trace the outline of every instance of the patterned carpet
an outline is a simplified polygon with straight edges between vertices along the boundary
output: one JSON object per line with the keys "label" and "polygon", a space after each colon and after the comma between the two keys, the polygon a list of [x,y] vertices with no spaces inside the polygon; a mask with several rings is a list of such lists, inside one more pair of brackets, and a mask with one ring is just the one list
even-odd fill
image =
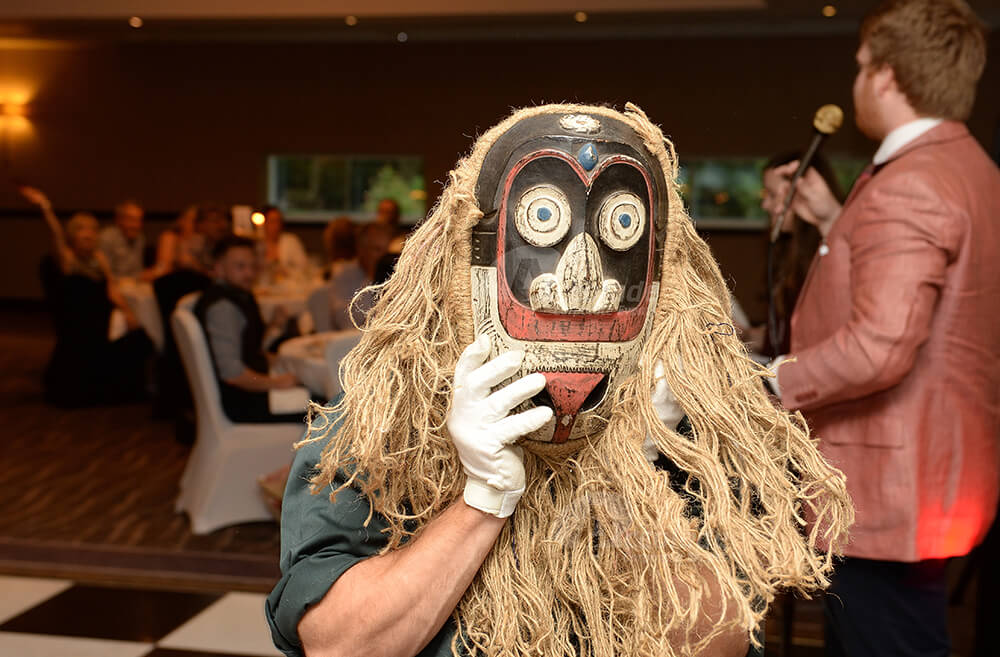
{"label": "patterned carpet", "polygon": [[252,523],[224,529],[202,537],[190,534],[187,517],[172,511],[177,488],[190,448],[174,440],[174,423],[153,421],[150,404],[62,411],[43,404],[40,380],[53,340],[44,312],[1,310],[0,319],[0,424],[4,438],[0,443],[0,509],[0,573],[68,577],[83,581],[146,583],[189,589],[267,591],[277,576],[278,532],[275,523]]}

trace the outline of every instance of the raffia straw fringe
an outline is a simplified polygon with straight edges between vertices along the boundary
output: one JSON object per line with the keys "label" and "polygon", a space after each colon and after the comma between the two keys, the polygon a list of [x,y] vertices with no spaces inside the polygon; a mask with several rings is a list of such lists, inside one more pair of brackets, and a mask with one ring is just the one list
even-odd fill
{"label": "raffia straw fringe", "polygon": [[[555,105],[520,110],[484,134],[456,168],[430,216],[407,241],[394,275],[382,288],[358,346],[341,363],[345,395],[338,409],[315,407],[311,440],[328,441],[313,490],[328,490],[338,469],[352,472],[346,485],[356,487],[387,522],[388,550],[396,550],[462,494],[465,477],[445,427],[454,365],[463,347],[473,340],[469,266],[470,232],[482,215],[473,196],[478,173],[490,145],[517,121],[539,113],[581,113],[618,118],[632,126],[663,168],[670,204],[656,321],[636,375],[620,387],[607,429],[574,454],[557,457],[526,454],[527,491],[454,613],[459,629],[452,651],[491,656],[675,656],[704,654],[723,634],[756,629],[778,589],[812,590],[827,587],[832,555],[843,545],[853,514],[843,476],[822,458],[801,417],[772,407],[759,381],[768,372],[749,359],[738,337],[705,331],[707,324],[731,323],[727,288],[706,244],[695,233],[677,191],[677,158],[672,145],[634,104],[621,114],[603,106]],[[693,440],[663,427],[650,404],[655,360],[663,360],[669,385],[694,426]],[[690,517],[688,503],[643,459],[641,445],[648,432],[658,449],[691,476],[685,493],[702,505],[703,517]],[[339,431],[331,431],[332,410],[343,415]]]}

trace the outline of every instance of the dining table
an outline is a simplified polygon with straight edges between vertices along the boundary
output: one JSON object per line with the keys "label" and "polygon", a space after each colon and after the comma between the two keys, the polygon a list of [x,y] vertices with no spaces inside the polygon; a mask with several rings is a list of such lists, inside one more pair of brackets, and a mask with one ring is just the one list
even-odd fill
{"label": "dining table", "polygon": [[299,381],[313,393],[331,399],[341,392],[341,384],[339,378],[339,361],[357,342],[360,337],[360,331],[353,330],[324,332],[292,338],[282,343],[278,350],[277,369],[294,373]]}
{"label": "dining table", "polygon": [[[147,334],[158,352],[162,352],[165,342],[164,325],[154,292],[151,283],[130,278],[119,278],[118,283],[119,290],[132,310],[142,328]],[[124,315],[119,312],[112,316],[109,338],[114,339],[125,333],[126,329]]]}

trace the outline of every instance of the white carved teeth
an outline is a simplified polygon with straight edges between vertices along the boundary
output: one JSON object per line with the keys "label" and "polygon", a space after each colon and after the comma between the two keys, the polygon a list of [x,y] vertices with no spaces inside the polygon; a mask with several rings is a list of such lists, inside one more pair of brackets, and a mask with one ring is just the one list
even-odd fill
{"label": "white carved teeth", "polygon": [[538,276],[532,282],[529,293],[532,310],[538,312],[565,313],[567,309],[565,298],[555,274],[546,273]]}
{"label": "white carved teeth", "polygon": [[624,289],[616,279],[604,279],[600,255],[593,238],[588,233],[581,233],[572,239],[557,266],[555,274],[545,273],[538,276],[531,283],[529,294],[532,310],[539,312],[564,313],[608,313],[618,311]]}
{"label": "white carved teeth", "polygon": [[591,310],[595,313],[609,313],[617,311],[619,309],[623,291],[621,284],[617,280],[611,279],[604,279],[601,291]]}

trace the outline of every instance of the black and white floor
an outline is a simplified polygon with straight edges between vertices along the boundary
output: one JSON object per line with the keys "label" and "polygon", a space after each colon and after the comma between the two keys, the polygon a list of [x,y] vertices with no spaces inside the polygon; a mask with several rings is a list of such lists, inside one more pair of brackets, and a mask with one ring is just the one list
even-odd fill
{"label": "black and white floor", "polygon": [[65,580],[0,576],[0,655],[7,657],[221,657],[244,656],[281,657],[273,646],[264,616],[264,595],[253,593],[206,594],[102,587],[76,584]]}

